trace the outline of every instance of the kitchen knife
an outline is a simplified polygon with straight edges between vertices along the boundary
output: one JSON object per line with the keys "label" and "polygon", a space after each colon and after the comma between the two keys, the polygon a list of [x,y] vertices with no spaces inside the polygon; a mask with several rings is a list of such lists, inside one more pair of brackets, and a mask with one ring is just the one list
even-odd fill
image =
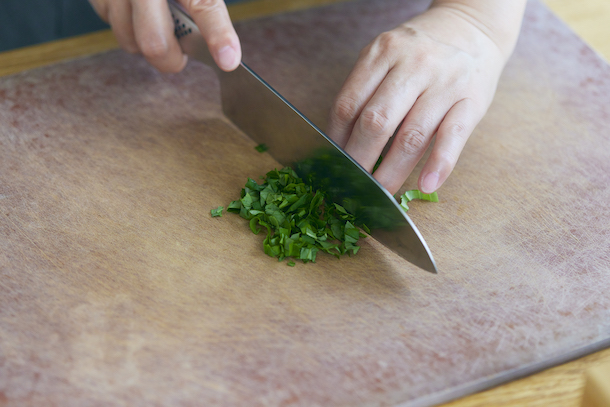
{"label": "kitchen knife", "polygon": [[429,272],[437,273],[436,265],[428,246],[412,221],[400,207],[394,197],[365,170],[283,97],[243,62],[233,71],[228,73],[219,69],[211,57],[206,44],[196,25],[185,10],[173,0],[168,0],[175,26],[175,33],[184,52],[191,58],[201,61],[214,68],[220,82],[223,111],[228,118],[257,143],[266,145],[270,154],[282,165],[292,167],[302,178],[310,180],[315,186],[326,190],[333,201],[343,206],[371,229],[371,236],[408,261]]}

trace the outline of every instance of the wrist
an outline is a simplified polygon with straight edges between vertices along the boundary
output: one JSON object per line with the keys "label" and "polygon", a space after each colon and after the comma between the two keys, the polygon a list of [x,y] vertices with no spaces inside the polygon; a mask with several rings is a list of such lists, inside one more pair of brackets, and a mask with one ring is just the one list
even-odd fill
{"label": "wrist", "polygon": [[456,47],[471,55],[477,55],[495,48],[505,62],[512,53],[519,33],[525,4],[525,0],[494,1],[490,0],[435,0],[429,10],[406,23],[410,27],[422,31],[436,40]]}

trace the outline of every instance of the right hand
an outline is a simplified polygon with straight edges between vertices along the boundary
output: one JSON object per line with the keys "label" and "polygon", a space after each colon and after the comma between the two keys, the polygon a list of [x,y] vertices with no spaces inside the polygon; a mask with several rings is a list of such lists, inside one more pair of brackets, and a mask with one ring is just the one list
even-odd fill
{"label": "right hand", "polygon": [[430,9],[390,31],[381,34],[362,51],[356,64],[336,98],[330,117],[327,134],[353,158],[368,171],[372,171],[380,155],[390,140],[391,144],[374,176],[391,194],[396,194],[435,138],[435,142],[419,176],[418,187],[423,193],[431,193],[437,190],[451,173],[468,138],[491,104],[500,76],[516,42],[526,1],[520,0],[435,0]]}
{"label": "right hand", "polygon": [[[93,8],[102,19],[111,25],[114,34],[121,47],[129,52],[142,54],[148,62],[162,72],[179,72],[185,67],[187,60],[174,34],[174,26],[166,0],[89,0]],[[231,22],[224,0],[177,0],[193,19],[201,32],[216,63],[222,70],[229,71],[234,70],[241,62],[241,49],[239,40]]]}

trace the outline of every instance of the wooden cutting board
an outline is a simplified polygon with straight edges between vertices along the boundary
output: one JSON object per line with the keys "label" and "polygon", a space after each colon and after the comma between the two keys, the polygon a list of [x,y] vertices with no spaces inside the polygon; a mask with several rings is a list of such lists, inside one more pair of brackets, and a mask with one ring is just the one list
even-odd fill
{"label": "wooden cutting board", "polygon": [[[426,406],[466,394],[610,345],[610,77],[610,68],[537,2],[529,4],[520,43],[502,78],[493,106],[470,140],[452,176],[440,190],[440,204],[413,202],[410,213],[433,251],[441,273],[435,276],[411,266],[369,237],[356,257],[339,260],[320,256],[317,263],[288,267],[263,254],[261,241],[238,216],[210,217],[209,210],[236,198],[247,177],[256,178],[278,165],[271,157],[254,151],[254,143],[221,116],[217,83],[210,69],[193,62],[179,75],[159,75],[140,58],[117,51],[0,79],[0,405],[71,405],[376,406],[383,405]],[[367,0],[239,24],[246,60],[322,128],[333,97],[363,45],[378,34],[426,8],[426,2],[376,1]],[[416,185],[413,176],[404,188]]]}

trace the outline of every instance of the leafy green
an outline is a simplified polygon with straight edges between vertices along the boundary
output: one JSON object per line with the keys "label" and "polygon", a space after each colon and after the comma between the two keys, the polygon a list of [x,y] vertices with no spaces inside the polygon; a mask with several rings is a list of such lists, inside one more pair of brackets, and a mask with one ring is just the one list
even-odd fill
{"label": "leafy green", "polygon": [[[288,257],[301,260],[305,263],[315,261],[318,253],[323,252],[336,256],[356,254],[360,248],[357,243],[361,237],[365,237],[358,226],[369,232],[367,227],[357,222],[355,216],[351,214],[341,205],[331,202],[323,191],[315,189],[300,178],[292,168],[288,167],[279,170],[274,170],[267,173],[261,185],[249,177],[241,193],[241,198],[228,204],[227,212],[238,214],[249,222],[249,227],[253,233],[258,234],[262,230],[267,233],[263,241],[263,250],[268,255],[282,260]],[[287,265],[295,264],[291,259]]]}
{"label": "leafy green", "polygon": [[222,216],[222,212],[224,208],[223,206],[219,206],[218,208],[214,209],[211,210],[211,216],[214,217],[220,217]]}
{"label": "leafy green", "polygon": [[[426,194],[416,189],[407,191],[402,195],[400,197],[400,205],[404,210],[405,212],[409,210],[407,203],[415,199],[423,200],[433,202],[439,202],[437,193],[435,191],[431,194]],[[380,155],[373,169],[372,173],[374,173],[379,167],[383,160],[383,157]]]}
{"label": "leafy green", "polygon": [[262,153],[268,150],[268,146],[264,143],[262,143],[258,145],[254,148],[259,152]]}
{"label": "leafy green", "polygon": [[383,160],[383,156],[380,155],[371,173],[375,173],[375,172],[379,167],[381,164]]}
{"label": "leafy green", "polygon": [[433,202],[439,202],[437,192],[433,192],[432,194],[426,194],[416,189],[407,191],[400,196],[401,200],[400,205],[405,211],[405,212],[409,210],[407,203],[415,199],[423,200]]}

